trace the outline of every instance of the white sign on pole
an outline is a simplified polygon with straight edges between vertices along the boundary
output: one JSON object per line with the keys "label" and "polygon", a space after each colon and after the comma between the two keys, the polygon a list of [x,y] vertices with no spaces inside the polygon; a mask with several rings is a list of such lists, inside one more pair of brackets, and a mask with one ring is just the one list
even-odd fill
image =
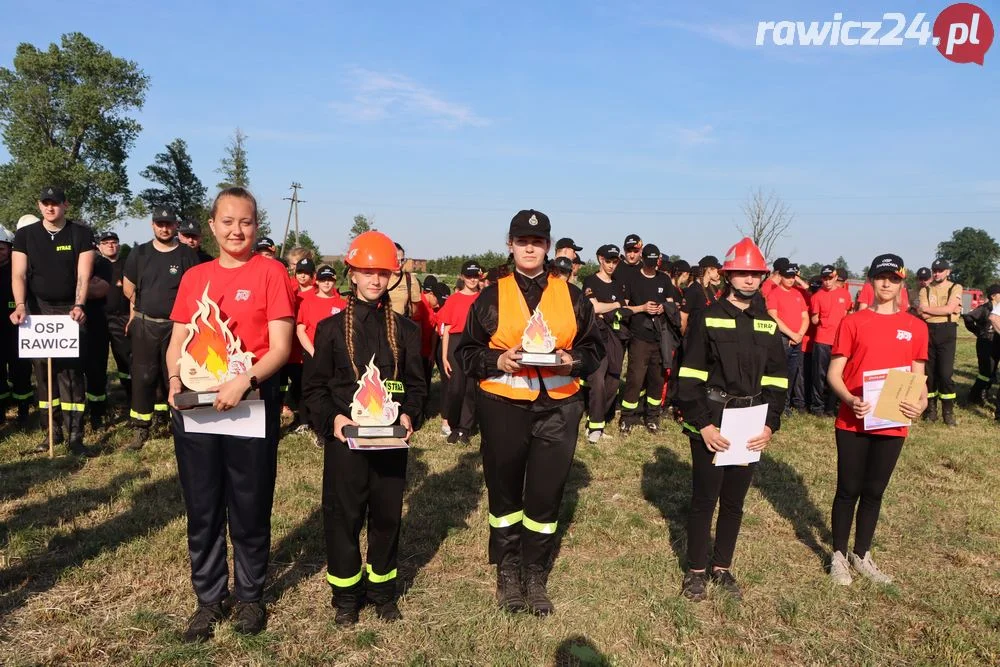
{"label": "white sign on pole", "polygon": [[19,327],[18,353],[20,358],[78,358],[80,354],[80,335],[79,324],[68,315],[29,315]]}

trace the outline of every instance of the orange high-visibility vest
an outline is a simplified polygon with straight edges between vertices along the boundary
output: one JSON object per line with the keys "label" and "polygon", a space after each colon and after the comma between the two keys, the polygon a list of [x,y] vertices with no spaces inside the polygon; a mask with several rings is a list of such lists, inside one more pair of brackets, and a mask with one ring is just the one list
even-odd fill
{"label": "orange high-visibility vest", "polygon": [[[514,400],[533,400],[537,398],[543,383],[549,396],[555,399],[562,399],[577,394],[580,386],[578,378],[557,374],[544,367],[525,367],[516,373],[510,373],[481,380],[480,387],[485,391]],[[498,293],[498,327],[489,342],[490,348],[506,350],[519,346],[531,313],[513,275],[509,275],[497,281]],[[551,332],[556,340],[556,349],[571,350],[577,331],[576,318],[567,283],[562,280],[550,278],[536,310],[540,310]]]}

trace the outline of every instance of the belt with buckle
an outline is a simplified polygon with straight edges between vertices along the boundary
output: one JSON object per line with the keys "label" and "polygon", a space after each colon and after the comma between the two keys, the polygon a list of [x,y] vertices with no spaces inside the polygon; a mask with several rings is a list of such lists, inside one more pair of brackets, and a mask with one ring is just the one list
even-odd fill
{"label": "belt with buckle", "polygon": [[168,323],[173,321],[168,318],[158,318],[149,316],[142,313],[138,311],[134,311],[134,316],[139,319],[152,322],[159,323]]}
{"label": "belt with buckle", "polygon": [[708,399],[714,402],[720,403],[729,408],[740,408],[751,407],[762,404],[763,400],[760,394],[753,396],[739,396],[730,394],[718,388],[708,388],[706,392]]}

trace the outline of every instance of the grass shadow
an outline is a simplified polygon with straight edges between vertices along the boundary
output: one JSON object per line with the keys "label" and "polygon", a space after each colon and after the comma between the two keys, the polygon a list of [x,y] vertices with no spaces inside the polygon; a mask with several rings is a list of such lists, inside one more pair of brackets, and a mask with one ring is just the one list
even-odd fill
{"label": "grass shadow", "polygon": [[49,459],[44,454],[38,457],[7,463],[0,465],[0,503],[22,497],[33,487],[45,483],[61,476],[74,474],[84,467],[86,461],[83,457],[71,456],[66,456]]}
{"label": "grass shadow", "polygon": [[754,478],[754,484],[777,512],[793,526],[797,539],[811,550],[824,565],[828,559],[829,554],[826,545],[833,541],[825,516],[810,499],[807,483],[803,476],[787,463],[764,455],[757,466]]}
{"label": "grass shadow", "polygon": [[664,447],[658,447],[654,453],[654,461],[645,463],[643,467],[641,485],[644,498],[658,509],[668,525],[671,547],[677,559],[679,569],[684,570],[686,562],[687,538],[687,522],[691,501],[691,487],[692,469],[689,463],[681,460],[674,452]]}
{"label": "grass shadow", "polygon": [[21,606],[30,596],[50,590],[67,570],[161,528],[184,513],[181,491],[176,474],[141,487],[132,497],[131,507],[113,518],[99,525],[75,531],[68,535],[60,535],[49,541],[46,552],[40,556],[29,558],[0,572],[0,619]]}
{"label": "grass shadow", "polygon": [[558,557],[562,545],[563,539],[573,522],[580,497],[580,491],[589,486],[592,477],[586,465],[578,459],[574,458],[564,489],[555,536],[555,542],[549,564],[550,568]]}

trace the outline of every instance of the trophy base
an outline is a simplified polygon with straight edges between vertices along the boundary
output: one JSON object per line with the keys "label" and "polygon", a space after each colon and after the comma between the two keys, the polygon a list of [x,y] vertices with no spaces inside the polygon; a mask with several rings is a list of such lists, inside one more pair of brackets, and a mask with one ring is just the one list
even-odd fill
{"label": "trophy base", "polygon": [[[205,407],[213,405],[215,400],[218,396],[218,392],[181,391],[174,395],[174,404],[181,410],[199,407]],[[259,391],[250,391],[243,399],[257,400],[259,397]]]}
{"label": "trophy base", "polygon": [[522,352],[521,357],[518,363],[522,365],[531,366],[557,366],[562,365],[562,361],[560,355],[556,353],[540,353]]}
{"label": "trophy base", "polygon": [[404,438],[408,434],[406,429],[403,425],[395,424],[397,425],[377,426],[356,426],[348,425],[343,427],[344,436],[353,439],[397,438]]}

